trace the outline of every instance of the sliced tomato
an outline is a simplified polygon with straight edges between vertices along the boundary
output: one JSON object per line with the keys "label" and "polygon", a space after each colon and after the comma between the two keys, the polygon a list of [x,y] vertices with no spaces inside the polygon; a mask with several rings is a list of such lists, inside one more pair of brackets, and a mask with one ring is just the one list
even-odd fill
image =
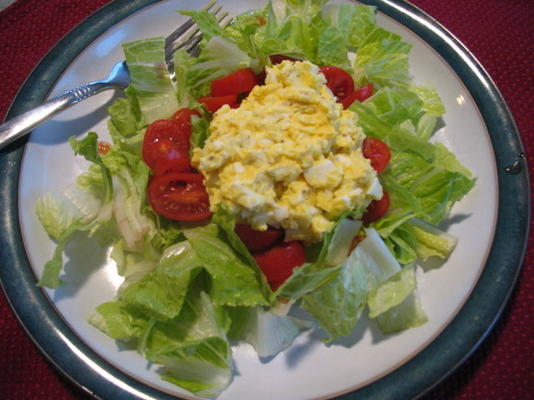
{"label": "sliced tomato", "polygon": [[283,237],[283,229],[275,228],[269,226],[267,230],[263,231],[256,230],[247,224],[236,224],[235,231],[248,249],[252,251],[261,251],[273,246],[275,244]]}
{"label": "sliced tomato", "polygon": [[373,95],[374,88],[372,82],[366,85],[356,89],[350,94],[343,99],[342,103],[344,108],[346,109],[356,101],[362,102]]}
{"label": "sliced tomato", "polygon": [[[189,155],[189,140],[186,133],[181,129],[179,124],[172,120],[158,120],[150,124],[145,133],[143,141],[142,152],[143,158],[145,162],[150,168],[155,169],[158,160],[163,159],[171,160],[181,158]],[[177,166],[178,171],[183,171],[182,164]],[[180,153],[180,157],[176,155]]]}
{"label": "sliced tomato", "polygon": [[362,218],[364,224],[368,224],[372,222],[376,221],[383,217],[387,212],[389,208],[390,204],[390,199],[388,193],[384,190],[383,197],[379,200],[373,200],[368,207]]}
{"label": "sliced tomato", "polygon": [[187,172],[191,170],[189,154],[182,149],[179,145],[167,139],[164,139],[147,145],[147,152],[151,153],[151,157],[155,157],[155,161],[152,167],[151,167],[156,175],[160,175],[169,172]]}
{"label": "sliced tomato", "polygon": [[282,243],[262,252],[254,254],[255,259],[272,288],[275,284],[279,285],[289,277],[292,273],[294,268],[300,266],[306,261],[306,257],[304,247],[300,241],[290,241],[292,242]]}
{"label": "sliced tomato", "polygon": [[202,182],[203,178],[201,174],[195,173],[167,173],[162,175],[156,176],[150,181],[148,188],[148,198],[149,202],[156,213],[170,219],[181,221],[199,221],[208,218],[211,214],[209,207],[209,197]]}
{"label": "sliced tomato", "polygon": [[200,116],[200,113],[196,110],[187,108],[183,108],[175,112],[171,118],[171,120],[175,121],[179,126],[182,131],[186,134],[188,140],[190,139],[191,133],[191,118],[193,115]]}
{"label": "sliced tomato", "polygon": [[286,60],[294,62],[297,61],[301,61],[301,60],[288,56],[283,55],[279,54],[273,54],[275,55],[270,55],[269,58],[272,64],[275,65],[281,63],[281,62]]}
{"label": "sliced tomato", "polygon": [[265,68],[264,70],[257,74],[258,85],[263,85],[265,84],[266,74]]}
{"label": "sliced tomato", "polygon": [[213,113],[226,104],[233,108],[238,107],[238,103],[239,97],[236,93],[231,95],[221,96],[216,97],[212,96],[208,96],[197,99],[197,101],[201,103],[205,106],[207,110]]}
{"label": "sliced tomato", "polygon": [[212,81],[211,86],[211,96],[216,97],[231,95],[236,95],[249,92],[259,83],[257,76],[251,68],[242,68],[222,78]]}
{"label": "sliced tomato", "polygon": [[362,147],[363,156],[371,161],[371,165],[376,171],[378,173],[382,172],[387,166],[391,158],[391,153],[387,144],[380,140],[381,139],[366,137],[363,142]]}
{"label": "sliced tomato", "polygon": [[326,79],[326,84],[327,86],[337,98],[338,102],[342,103],[346,97],[354,92],[354,82],[351,76],[345,71],[337,67],[331,66],[324,66],[319,69],[324,75]]}
{"label": "sliced tomato", "polygon": [[177,143],[181,143],[184,147],[188,147],[188,143],[184,140],[185,137],[180,129],[180,125],[175,121],[170,119],[164,120],[157,120],[151,123],[147,129],[144,138],[144,142],[156,142],[160,140],[167,139]]}

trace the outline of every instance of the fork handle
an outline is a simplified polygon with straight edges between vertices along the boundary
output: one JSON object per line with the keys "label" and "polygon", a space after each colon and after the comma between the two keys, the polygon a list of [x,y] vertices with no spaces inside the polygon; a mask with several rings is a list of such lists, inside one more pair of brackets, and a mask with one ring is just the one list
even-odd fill
{"label": "fork handle", "polygon": [[0,150],[10,143],[26,134],[34,128],[58,113],[75,104],[103,90],[114,87],[112,84],[100,81],[86,84],[73,88],[18,116],[0,125]]}

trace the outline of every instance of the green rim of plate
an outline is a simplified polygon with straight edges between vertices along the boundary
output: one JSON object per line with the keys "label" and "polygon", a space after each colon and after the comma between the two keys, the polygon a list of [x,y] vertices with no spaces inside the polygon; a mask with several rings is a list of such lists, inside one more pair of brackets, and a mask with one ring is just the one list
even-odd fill
{"label": "green rim of plate", "polygon": [[[411,399],[420,396],[442,380],[464,361],[480,344],[498,319],[516,282],[522,263],[527,243],[530,217],[530,188],[526,162],[520,136],[506,103],[491,79],[471,53],[451,34],[428,15],[405,1],[364,0],[360,3],[375,6],[381,12],[413,31],[441,55],[462,81],[477,104],[488,131],[493,147],[498,171],[499,197],[498,215],[494,240],[484,269],[472,293],[460,311],[437,338],[409,361],[382,378],[353,392],[336,398],[346,400],[377,398],[384,399]],[[0,170],[4,171],[0,178],[0,226],[4,233],[0,238],[0,257],[4,261],[0,273],[0,281],[9,302],[22,325],[37,346],[59,370],[79,386],[96,397],[117,400],[143,398],[172,399],[177,398],[138,381],[103,360],[77,336],[57,313],[42,290],[35,285],[36,280],[23,245],[18,216],[18,178],[26,139],[21,139],[0,152]],[[63,72],[79,53],[108,29],[142,8],[158,2],[157,0],[117,0],[97,11],[70,32],[47,54],[30,75],[16,97],[7,116],[11,118],[41,103]],[[515,162],[517,166],[511,172],[507,168]]]}

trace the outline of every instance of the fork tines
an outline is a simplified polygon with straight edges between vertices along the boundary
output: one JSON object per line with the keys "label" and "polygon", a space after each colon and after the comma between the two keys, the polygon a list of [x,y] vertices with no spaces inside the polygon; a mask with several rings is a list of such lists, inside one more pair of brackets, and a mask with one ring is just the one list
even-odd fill
{"label": "fork tines", "polygon": [[[190,18],[173,32],[165,38],[165,58],[168,65],[172,65],[172,61],[173,55],[178,49],[185,48],[190,54],[193,53],[202,39],[202,35],[200,31],[196,26],[194,21]],[[230,18],[224,21],[228,14],[228,12],[222,12],[223,7],[219,6],[212,10],[216,4],[216,0],[210,0],[210,2],[203,7],[202,10],[210,11],[216,18],[219,23],[223,26],[227,25],[231,22]]]}

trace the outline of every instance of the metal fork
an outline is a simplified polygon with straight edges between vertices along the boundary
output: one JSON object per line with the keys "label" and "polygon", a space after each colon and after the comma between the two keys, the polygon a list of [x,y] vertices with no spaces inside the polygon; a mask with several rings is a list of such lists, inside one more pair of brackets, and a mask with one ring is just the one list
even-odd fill
{"label": "metal fork", "polygon": [[[124,60],[114,65],[106,78],[96,81],[87,83],[69,90],[22,114],[0,125],[0,149],[26,134],[39,125],[65,109],[90,97],[104,90],[111,89],[124,89],[131,83],[127,65]],[[192,19],[188,20],[165,38],[165,59],[171,78],[174,79],[174,70],[172,61],[173,55],[178,49],[184,49],[191,54],[195,52],[202,38],[200,31],[196,28],[195,23]],[[221,13],[222,5],[212,10],[217,0],[212,0],[202,8],[211,12],[221,24],[229,14],[225,12]]]}

